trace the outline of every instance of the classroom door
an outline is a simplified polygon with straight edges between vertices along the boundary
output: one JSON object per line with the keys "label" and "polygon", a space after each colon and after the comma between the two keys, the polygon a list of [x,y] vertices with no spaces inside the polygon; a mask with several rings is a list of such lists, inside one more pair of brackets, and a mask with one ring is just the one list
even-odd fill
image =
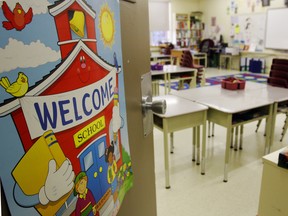
{"label": "classroom door", "polygon": [[137,0],[136,3],[130,3],[127,1],[120,1],[121,31],[123,59],[123,65],[125,84],[125,89],[127,112],[128,130],[130,150],[133,165],[134,181],[132,189],[127,193],[119,212],[118,216],[156,216],[156,202],[154,161],[153,134],[144,137],[142,121],[141,100],[141,76],[150,71],[150,56],[149,33],[148,4],[148,0]]}

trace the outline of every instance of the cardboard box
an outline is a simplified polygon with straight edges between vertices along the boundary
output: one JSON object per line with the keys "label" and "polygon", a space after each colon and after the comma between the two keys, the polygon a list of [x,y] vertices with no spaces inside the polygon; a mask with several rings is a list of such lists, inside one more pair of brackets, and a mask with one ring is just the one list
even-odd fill
{"label": "cardboard box", "polygon": [[239,55],[239,48],[231,47],[226,47],[225,49],[225,53],[228,54],[235,55]]}

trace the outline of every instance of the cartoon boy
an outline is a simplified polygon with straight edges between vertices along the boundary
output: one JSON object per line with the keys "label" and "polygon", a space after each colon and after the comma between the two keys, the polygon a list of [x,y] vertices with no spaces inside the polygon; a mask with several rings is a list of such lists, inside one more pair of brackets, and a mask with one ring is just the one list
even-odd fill
{"label": "cartoon boy", "polygon": [[116,176],[118,169],[117,171],[117,166],[116,161],[114,157],[114,144],[112,140],[110,147],[106,148],[105,155],[105,160],[108,164],[107,180],[110,185],[111,183],[112,195],[113,193],[114,202],[116,202],[117,196],[117,180]]}
{"label": "cartoon boy", "polygon": [[78,216],[90,216],[94,215],[99,216],[99,213],[96,208],[96,203],[93,195],[89,189],[87,188],[88,178],[85,172],[81,172],[76,176],[75,180],[74,195],[78,197],[76,205],[75,215]]}

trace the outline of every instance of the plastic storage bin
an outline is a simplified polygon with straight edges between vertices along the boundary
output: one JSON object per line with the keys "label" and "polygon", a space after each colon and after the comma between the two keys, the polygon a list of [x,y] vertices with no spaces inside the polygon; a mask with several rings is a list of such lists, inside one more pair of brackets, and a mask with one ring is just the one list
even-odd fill
{"label": "plastic storage bin", "polygon": [[238,78],[228,77],[230,78],[223,79],[221,82],[221,87],[225,89],[232,90],[237,90],[244,89],[245,87],[245,80],[237,79]]}

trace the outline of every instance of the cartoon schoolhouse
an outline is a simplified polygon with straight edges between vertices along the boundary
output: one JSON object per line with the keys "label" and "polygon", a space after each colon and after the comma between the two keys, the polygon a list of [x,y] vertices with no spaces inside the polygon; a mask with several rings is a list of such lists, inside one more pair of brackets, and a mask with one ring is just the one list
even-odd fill
{"label": "cartoon schoolhouse", "polygon": [[[34,160],[30,153],[35,145],[44,140],[49,143],[56,142],[59,154],[62,158],[62,163],[65,159],[69,160],[67,167],[72,166],[74,175],[83,171],[89,180],[87,186],[91,191],[96,202],[96,207],[100,215],[110,215],[114,207],[114,201],[112,196],[111,187],[107,180],[108,165],[105,159],[105,150],[113,140],[117,138],[115,149],[116,161],[118,168],[122,165],[122,152],[120,131],[112,130],[113,118],[113,108],[117,102],[115,102],[114,91],[118,102],[118,68],[108,63],[97,55],[95,20],[96,14],[90,6],[83,0],[72,0],[68,1],[60,0],[49,6],[49,12],[54,18],[58,36],[61,55],[61,62],[44,77],[33,86],[30,86],[24,97],[5,100],[0,107],[0,117],[11,115],[23,147],[26,153],[15,167],[11,174],[14,178],[18,189],[13,193],[23,193],[31,196],[37,194],[38,187],[32,194],[28,194],[30,187],[16,177],[25,175],[25,169],[18,174],[19,167],[23,168],[29,166],[22,165],[22,161],[27,161],[37,167],[38,159]],[[49,199],[47,195],[46,205],[39,203],[33,207],[42,215],[57,215],[68,214],[72,215],[75,210],[77,199],[73,193],[73,187],[60,200]],[[62,165],[55,158],[57,169]],[[60,157],[52,154],[52,158]],[[20,204],[25,207],[25,202]],[[13,195],[17,200],[17,194]]]}

